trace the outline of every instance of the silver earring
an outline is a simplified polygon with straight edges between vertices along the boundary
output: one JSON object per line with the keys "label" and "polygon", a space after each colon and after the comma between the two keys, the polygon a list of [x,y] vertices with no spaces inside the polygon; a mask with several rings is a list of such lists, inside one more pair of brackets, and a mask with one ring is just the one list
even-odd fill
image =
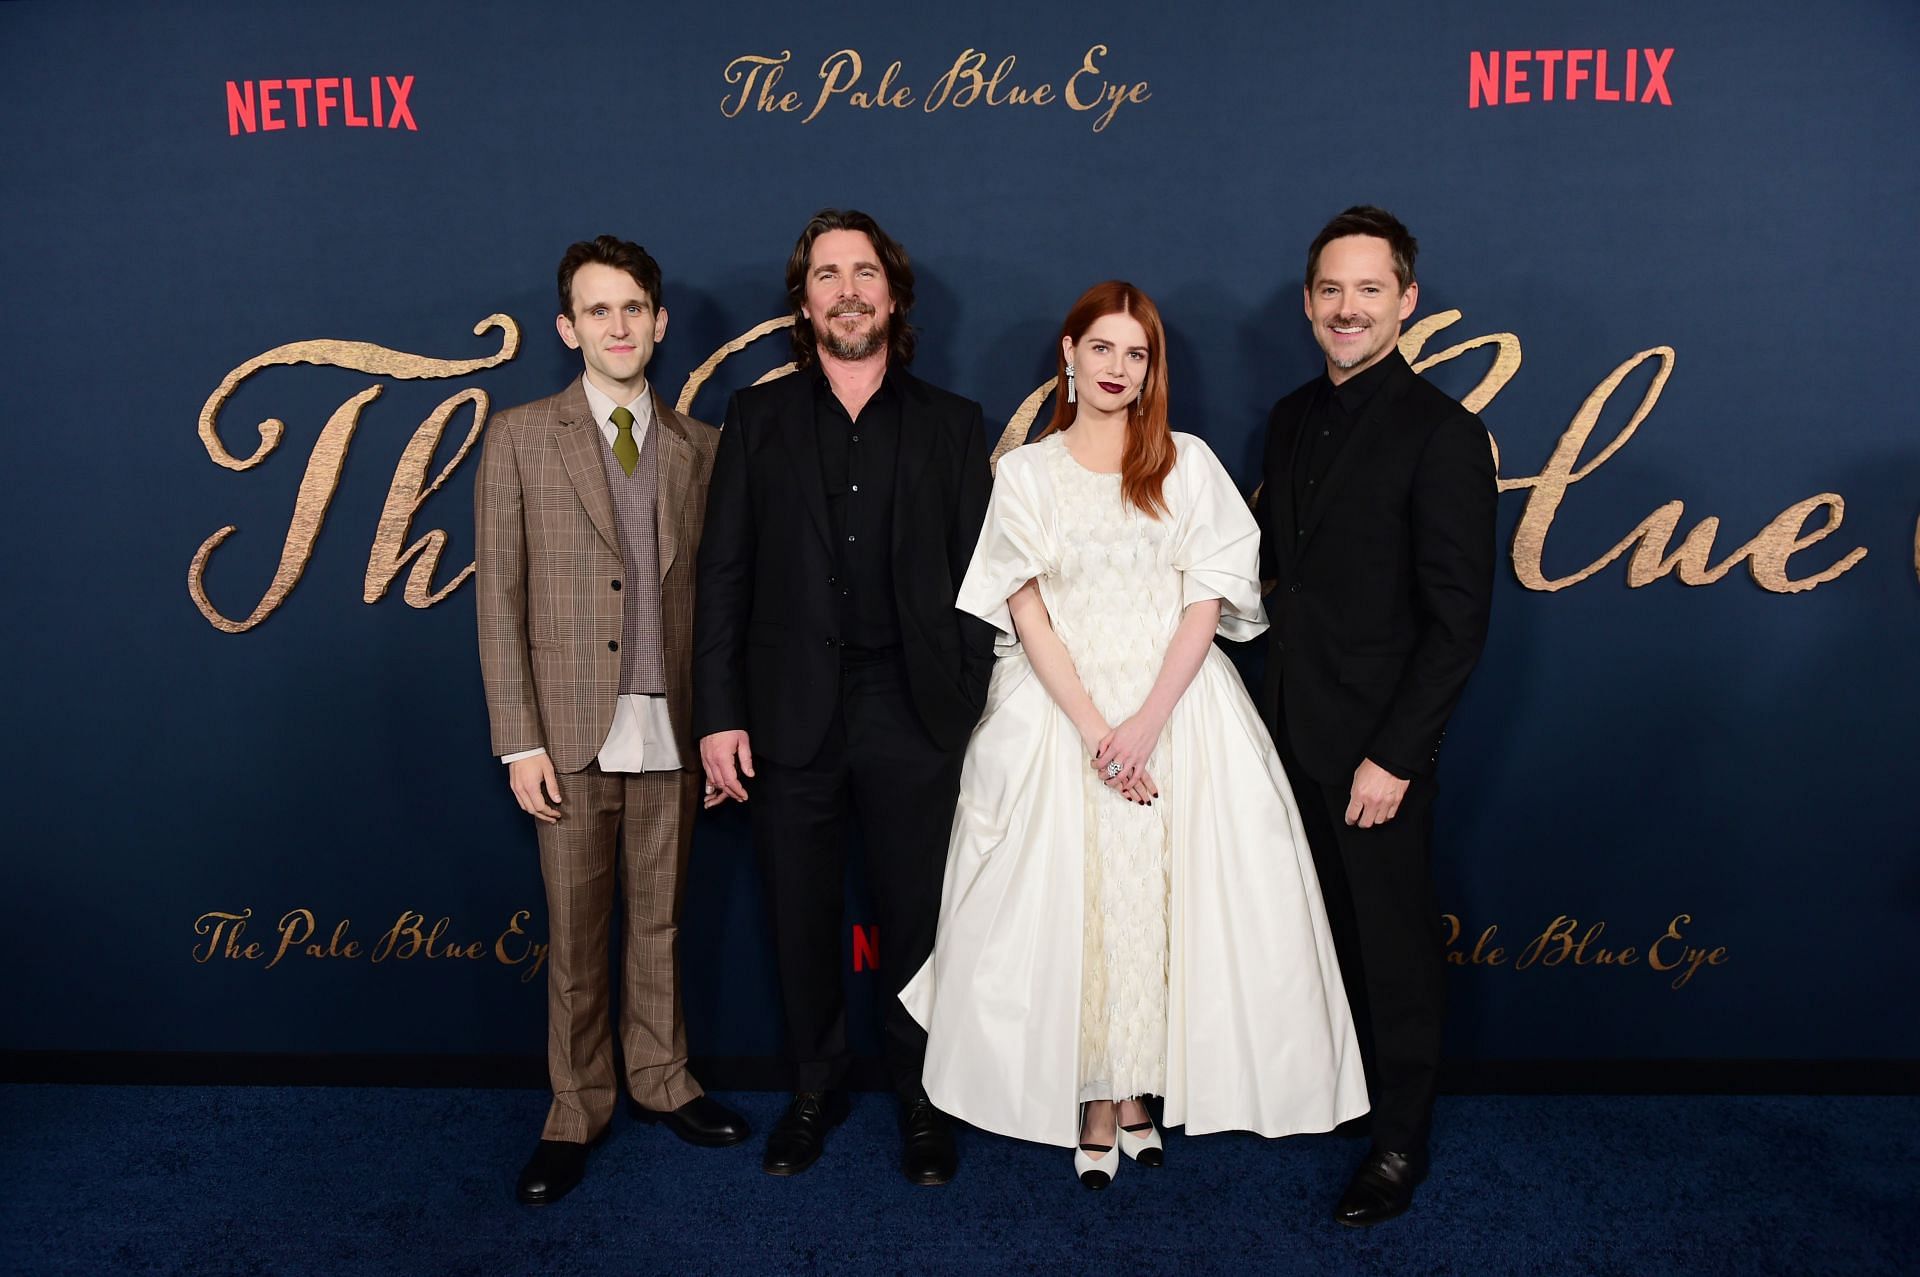
{"label": "silver earring", "polygon": [[1071,404],[1076,402],[1075,370],[1073,364],[1068,364],[1066,368],[1067,383],[1066,390],[1066,402]]}

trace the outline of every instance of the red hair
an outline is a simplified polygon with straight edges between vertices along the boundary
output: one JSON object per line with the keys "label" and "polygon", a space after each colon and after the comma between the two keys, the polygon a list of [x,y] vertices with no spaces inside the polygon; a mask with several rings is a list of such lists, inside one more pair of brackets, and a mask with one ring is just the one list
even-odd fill
{"label": "red hair", "polygon": [[[1163,484],[1177,459],[1166,412],[1168,401],[1164,327],[1158,309],[1148,296],[1127,281],[1110,280],[1091,287],[1073,306],[1062,323],[1061,336],[1076,344],[1095,321],[1111,314],[1126,314],[1139,322],[1146,333],[1149,365],[1138,402],[1128,414],[1121,472],[1123,497],[1147,516],[1157,519],[1169,510],[1163,495]],[[1052,418],[1039,437],[1071,428],[1077,416],[1076,405],[1066,400],[1066,353],[1061,349],[1058,362],[1058,381]]]}

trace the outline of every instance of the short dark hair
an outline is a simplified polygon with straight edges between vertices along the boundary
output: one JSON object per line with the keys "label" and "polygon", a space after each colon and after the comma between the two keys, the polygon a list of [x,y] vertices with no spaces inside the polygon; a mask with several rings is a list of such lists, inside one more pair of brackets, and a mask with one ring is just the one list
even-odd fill
{"label": "short dark hair", "polygon": [[661,270],[656,262],[640,244],[603,234],[590,241],[576,242],[567,249],[558,268],[559,313],[573,317],[572,281],[578,270],[587,263],[605,265],[627,273],[643,289],[656,312],[663,306]]}
{"label": "short dark hair", "polygon": [[1393,258],[1394,269],[1402,293],[1416,280],[1415,264],[1418,248],[1417,241],[1402,223],[1390,213],[1376,206],[1360,205],[1350,207],[1328,222],[1315,238],[1308,251],[1305,283],[1310,289],[1315,281],[1319,258],[1325,246],[1336,239],[1356,235],[1380,238],[1386,242]]}
{"label": "short dark hair", "polygon": [[793,322],[791,340],[795,364],[804,369],[818,360],[816,336],[803,311],[812,244],[821,236],[838,229],[866,234],[877,252],[896,308],[887,321],[889,334],[889,363],[903,367],[911,363],[918,335],[906,320],[914,301],[914,274],[907,251],[878,225],[874,218],[860,210],[826,208],[816,213],[804,228],[793,249],[786,270],[786,287]]}

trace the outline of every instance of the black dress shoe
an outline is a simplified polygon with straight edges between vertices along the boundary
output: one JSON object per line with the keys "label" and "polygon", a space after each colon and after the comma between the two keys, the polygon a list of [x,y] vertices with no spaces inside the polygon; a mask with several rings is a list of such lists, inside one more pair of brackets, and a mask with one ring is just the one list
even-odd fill
{"label": "black dress shoe", "polygon": [[1427,1176],[1426,1155],[1375,1150],[1362,1162],[1334,1211],[1335,1222],[1352,1227],[1368,1227],[1396,1217],[1410,1208],[1415,1187]]}
{"label": "black dress shoe", "polygon": [[789,1107],[771,1131],[763,1157],[763,1170],[770,1174],[784,1176],[795,1175],[809,1168],[822,1153],[827,1132],[846,1118],[849,1103],[843,1092],[800,1092],[795,1095]]}
{"label": "black dress shoe", "polygon": [[587,1144],[542,1139],[520,1174],[517,1187],[518,1201],[531,1205],[544,1205],[558,1200],[574,1188],[582,1179],[587,1156]]}
{"label": "black dress shoe", "polygon": [[903,1141],[903,1172],[912,1184],[930,1186],[947,1184],[955,1173],[957,1158],[951,1127],[945,1115],[935,1108],[930,1099],[923,1096],[901,1102],[899,1114],[899,1123]]}
{"label": "black dress shoe", "polygon": [[629,1113],[639,1122],[664,1125],[686,1143],[703,1147],[725,1147],[740,1143],[751,1135],[750,1127],[743,1117],[706,1095],[701,1095],[670,1111],[651,1110],[634,1101],[629,1102]]}

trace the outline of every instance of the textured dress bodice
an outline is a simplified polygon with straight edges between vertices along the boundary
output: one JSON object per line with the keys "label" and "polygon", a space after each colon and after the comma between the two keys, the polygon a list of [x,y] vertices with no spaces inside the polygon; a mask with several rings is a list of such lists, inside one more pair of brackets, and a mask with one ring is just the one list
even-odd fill
{"label": "textured dress bodice", "polygon": [[[1080,1088],[1083,1101],[1165,1093],[1169,844],[1164,805],[1140,806],[1114,792],[1090,766],[1080,780],[1087,814]],[[1082,684],[1109,726],[1118,726],[1141,707],[1159,672],[1182,612],[1182,577],[1173,560],[1173,519],[1150,517],[1125,499],[1120,476],[1088,470],[1073,458],[1062,434],[1043,441],[1046,465],[1058,503],[1059,567],[1039,583],[1054,629],[1067,649]],[[1177,795],[1176,761],[1163,738],[1148,759],[1147,770],[1164,791]]]}

